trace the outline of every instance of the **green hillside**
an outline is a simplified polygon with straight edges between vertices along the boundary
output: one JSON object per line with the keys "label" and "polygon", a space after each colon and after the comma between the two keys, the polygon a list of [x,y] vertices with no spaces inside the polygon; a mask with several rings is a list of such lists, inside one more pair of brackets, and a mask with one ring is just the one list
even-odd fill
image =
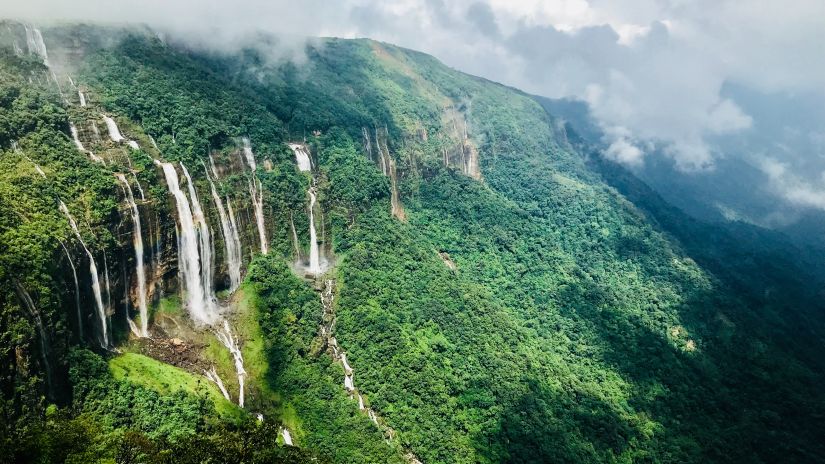
{"label": "green hillside", "polygon": [[[35,55],[16,55],[9,43],[20,26],[0,39],[0,119],[0,389],[3,393],[0,462],[170,462],[357,462],[475,463],[482,462],[809,462],[824,460],[822,368],[823,328],[818,277],[795,263],[796,249],[754,233],[747,243],[713,226],[688,222],[630,175],[570,140],[560,124],[527,94],[452,70],[428,55],[369,40],[324,39],[308,43],[305,63],[272,62],[269,41],[229,54],[195,52],[145,32],[71,26],[42,29],[51,62],[47,69]],[[159,162],[171,162],[193,176],[180,186],[198,193],[213,240],[214,284],[224,317],[242,346],[247,386],[236,379],[232,355],[217,341],[221,328],[198,326],[175,299],[186,283],[178,279],[182,228]],[[123,188],[114,173],[127,173],[142,216],[150,278],[150,337],[131,336],[127,320],[136,320],[133,230]],[[83,248],[57,204],[64,201],[105,278],[108,325],[98,321]],[[244,283],[236,293],[228,282],[229,250],[216,197],[237,211]],[[137,149],[107,139],[100,113],[110,115]],[[312,171],[300,171],[288,143],[307,143]],[[317,242],[326,268],[315,276],[302,267]],[[247,136],[259,164],[254,171],[244,164],[241,139]],[[229,401],[203,374],[212,367],[225,380]],[[74,146],[69,123],[80,128],[84,149],[104,159],[100,163]],[[255,192],[260,181],[263,229],[256,229]],[[100,323],[112,330],[111,343],[99,344]],[[243,408],[236,407],[238,389],[248,394]],[[70,254],[80,279],[75,293]],[[355,388],[344,388],[351,365]],[[285,446],[284,428],[296,446]],[[264,234],[270,252],[257,243]]]}

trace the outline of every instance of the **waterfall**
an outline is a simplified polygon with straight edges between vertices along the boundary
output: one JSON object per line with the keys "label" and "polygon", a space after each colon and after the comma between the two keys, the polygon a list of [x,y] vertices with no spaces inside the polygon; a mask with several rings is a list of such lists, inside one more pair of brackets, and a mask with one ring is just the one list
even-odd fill
{"label": "waterfall", "polygon": [[261,248],[261,253],[268,254],[268,245],[266,235],[263,211],[263,197],[262,186],[256,174],[256,163],[249,139],[244,137],[242,140],[243,144],[243,152],[248,165],[252,171],[252,178],[249,182],[249,190],[253,205],[259,236]]}
{"label": "waterfall", "polygon": [[310,262],[309,271],[316,276],[320,274],[322,270],[321,269],[317,237],[314,220],[314,208],[316,201],[315,187],[310,187],[309,191],[310,199],[309,213],[310,223]]}
{"label": "waterfall", "polygon": [[196,191],[195,186],[185,165],[181,161],[180,165],[187,180],[187,186],[192,206],[193,219],[196,225],[199,239],[201,268],[201,278],[202,286],[207,304],[211,307],[215,306],[216,298],[214,294],[212,259],[212,247],[210,231]]}
{"label": "waterfall", "polygon": [[132,140],[127,140],[127,142],[126,142],[129,147],[135,150],[139,150],[140,148],[139,144],[136,141]]}
{"label": "waterfall", "polygon": [[239,397],[238,404],[242,409],[244,406],[244,381],[246,374],[243,363],[243,358],[242,353],[232,333],[228,322],[224,319],[222,329],[216,332],[216,336],[227,348],[233,356],[237,374],[239,386]]}
{"label": "waterfall", "polygon": [[[207,179],[210,185],[211,193],[219,214],[221,222],[221,229],[223,233],[225,248],[227,270],[230,280],[230,292],[234,292],[239,287],[241,279],[241,269],[242,254],[239,237],[236,229],[230,221],[223,203],[209,174],[204,164]],[[213,168],[213,173],[217,172]]]}
{"label": "waterfall", "polygon": [[198,239],[189,202],[186,196],[179,186],[178,176],[173,164],[154,160],[163,170],[168,189],[175,199],[178,216],[177,230],[178,246],[178,265],[188,311],[195,322],[209,324],[215,321],[216,315],[210,300],[206,298],[206,290],[202,285]]}
{"label": "waterfall", "polygon": [[298,237],[296,231],[292,214],[290,212],[290,224],[293,240],[293,246],[295,254],[295,258],[296,260],[300,259],[301,253]]}
{"label": "waterfall", "polygon": [[144,201],[146,200],[144,192],[134,171],[130,171],[134,179],[140,195],[141,200]]}
{"label": "waterfall", "polygon": [[100,319],[102,334],[102,339],[101,346],[106,349],[109,343],[107,318],[103,302],[100,282],[97,267],[93,256],[83,240],[80,234],[79,230],[75,221],[64,202],[59,199],[59,206],[60,210],[67,218],[72,230],[84,249],[89,258],[90,274],[92,282],[92,286],[96,308]]}
{"label": "waterfall", "polygon": [[361,394],[360,393],[357,395],[358,399],[358,404],[359,410],[364,410],[365,408],[365,406],[363,398]]}
{"label": "waterfall", "polygon": [[43,59],[43,63],[47,66],[49,65],[48,55],[41,31],[35,27],[28,25],[24,25],[25,29],[28,49],[29,53],[35,54],[39,56]]}
{"label": "waterfall", "polygon": [[78,133],[77,129],[73,123],[70,123],[70,132],[72,136],[75,145],[78,150],[85,153],[85,149],[80,140],[79,141]]}
{"label": "waterfall", "polygon": [[139,333],[140,337],[148,337],[148,318],[146,280],[144,264],[144,250],[142,236],[142,231],[139,210],[136,204],[132,190],[126,178],[123,174],[117,173],[116,177],[121,182],[126,199],[131,211],[133,226],[133,245],[135,253],[136,265],[136,271],[138,286],[138,305],[141,321]]}
{"label": "waterfall", "polygon": [[311,170],[311,165],[310,156],[306,146],[304,144],[296,143],[290,143],[289,146],[294,153],[298,167],[300,172],[306,172]]}
{"label": "waterfall", "polygon": [[282,427],[281,432],[282,437],[285,445],[289,446],[293,446],[293,442],[292,439],[291,434],[287,428],[286,427]]}
{"label": "waterfall", "polygon": [[223,395],[226,399],[231,401],[230,396],[218,374],[217,373],[216,369],[213,365],[209,371],[204,371],[205,376],[211,381],[215,383],[218,387]]}
{"label": "waterfall", "polygon": [[89,155],[93,161],[105,164],[105,161],[100,157],[96,155],[92,152],[85,149],[81,141],[79,140],[78,131],[76,127],[73,123],[70,123],[70,132],[72,136],[74,144],[79,151],[89,154]]}
{"label": "waterfall", "polygon": [[378,131],[376,128],[376,145],[381,157],[381,168],[384,175],[390,177],[391,189],[391,214],[402,221],[406,218],[403,207],[400,201],[397,182],[397,173],[395,161],[390,155],[386,139],[389,135],[385,127],[385,137],[383,149],[381,145]]}
{"label": "waterfall", "polygon": [[243,151],[246,160],[252,171],[256,171],[256,163],[253,152],[251,146],[250,140],[247,137],[242,138],[243,147]]}
{"label": "waterfall", "polygon": [[85,95],[82,91],[78,90],[78,95],[81,108],[82,107],[86,107],[87,105]]}
{"label": "waterfall", "polygon": [[111,140],[116,143],[119,143],[125,140],[125,139],[120,132],[118,127],[116,123],[113,119],[109,117],[104,114],[101,114],[106,124],[109,135]]}
{"label": "waterfall", "polygon": [[226,198],[227,210],[231,226],[237,241],[236,245],[240,255],[241,260],[243,258],[243,252],[239,236],[239,229],[236,220],[236,216],[232,206],[231,199],[227,196]]}
{"label": "waterfall", "polygon": [[91,126],[94,138],[94,141],[98,143],[102,142],[97,124],[93,121],[92,123],[91,121]]}
{"label": "waterfall", "polygon": [[80,302],[80,298],[79,283],[76,268],[72,260],[72,258],[67,248],[61,240],[60,243],[65,253],[72,271],[73,275],[75,290],[75,297],[77,316],[79,333],[79,337],[82,341],[83,337],[83,326],[81,309]]}
{"label": "waterfall", "polygon": [[41,350],[41,354],[44,366],[48,388],[51,390],[52,385],[51,372],[51,367],[48,359],[49,353],[49,342],[45,328],[39,311],[35,305],[31,297],[17,280],[13,280],[19,297],[30,314],[38,331],[40,340]]}

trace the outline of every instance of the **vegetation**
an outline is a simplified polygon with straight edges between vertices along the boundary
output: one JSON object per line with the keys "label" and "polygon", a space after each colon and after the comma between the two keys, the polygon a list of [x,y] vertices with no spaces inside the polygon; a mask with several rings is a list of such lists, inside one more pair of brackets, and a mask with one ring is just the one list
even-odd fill
{"label": "vegetation", "polygon": [[[141,33],[115,33],[112,47],[95,38],[108,32],[91,28],[60,27],[46,37],[74,37],[86,47],[77,71],[95,109],[64,103],[44,77],[45,69],[35,59],[0,53],[0,331],[1,444],[12,462],[402,462],[409,451],[426,463],[531,462],[809,462],[825,459],[821,423],[825,410],[821,360],[823,320],[816,293],[821,277],[793,261],[799,251],[767,233],[741,234],[690,221],[666,205],[630,175],[558,131],[556,121],[528,95],[451,70],[426,55],[366,40],[326,40],[307,47],[307,64],[272,63],[261,48],[225,55],[187,52]],[[84,241],[111,265],[114,285],[124,285],[131,246],[112,172],[133,172],[145,187],[151,226],[174,257],[174,213],[152,158],[181,162],[190,169],[209,223],[217,232],[219,219],[206,178],[210,157],[223,172],[215,188],[240,211],[246,280],[231,300],[252,383],[252,409],[265,415],[262,423],[231,405],[197,372],[185,371],[130,351],[118,356],[81,349],[95,345],[93,335],[78,336],[81,322],[94,334],[92,301],[86,294],[77,319],[70,271],[61,242],[76,256],[80,248],[55,203],[60,197],[79,220]],[[336,337],[355,371],[356,384],[383,424],[377,428],[343,389],[344,369],[332,359],[318,333],[323,313],[316,283],[296,275],[294,266],[308,245],[307,193],[311,177],[298,171],[286,142],[304,139],[312,148],[320,237],[336,265],[325,278],[335,279]],[[71,145],[68,121],[93,121],[104,109],[142,149],[93,142],[108,164],[95,164]],[[252,179],[262,182],[271,253],[260,256],[248,205]],[[407,214],[404,222],[390,215],[391,182],[382,172],[379,151],[385,144],[398,175],[398,192]],[[152,302],[155,321],[185,318],[176,295]],[[204,356],[229,372],[232,360],[201,330]],[[253,175],[239,154],[240,137],[250,137],[260,167]],[[33,297],[50,345],[45,351],[37,316],[22,304],[21,288]],[[127,338],[123,309],[115,305],[116,343]],[[291,431],[296,447],[278,445],[281,423]],[[223,262],[221,235],[214,231],[217,267]],[[478,152],[480,172],[467,168],[467,157]],[[294,250],[292,224],[300,245]]]}

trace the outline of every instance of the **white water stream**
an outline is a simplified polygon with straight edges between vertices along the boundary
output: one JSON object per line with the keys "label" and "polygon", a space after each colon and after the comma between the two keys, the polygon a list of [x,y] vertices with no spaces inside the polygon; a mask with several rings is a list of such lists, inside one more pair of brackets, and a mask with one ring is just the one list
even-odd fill
{"label": "white water stream", "polygon": [[59,209],[65,215],[68,220],[72,230],[84,249],[89,258],[90,274],[96,309],[100,320],[102,335],[101,346],[106,349],[109,345],[108,328],[106,312],[103,302],[98,270],[94,257],[87,247],[80,234],[79,230],[75,221],[64,202],[59,199]]}
{"label": "white water stream", "polygon": [[[223,234],[225,247],[225,255],[227,270],[230,280],[230,292],[234,292],[239,287],[241,280],[241,273],[242,253],[240,240],[237,229],[233,225],[233,221],[230,220],[223,203],[217,191],[214,183],[204,165],[207,179],[209,182],[213,200],[218,210],[221,223],[221,229]],[[212,163],[212,171],[215,176],[217,173]]]}
{"label": "white water stream", "polygon": [[309,271],[316,276],[321,274],[322,270],[320,262],[320,255],[314,219],[314,209],[316,201],[315,187],[310,187],[309,191],[310,201],[309,211],[310,227],[310,260]]}
{"label": "white water stream", "polygon": [[263,193],[261,184],[256,173],[257,166],[249,139],[244,137],[242,140],[243,144],[243,151],[247,163],[252,171],[252,178],[249,182],[249,189],[255,215],[259,238],[261,251],[264,255],[268,253],[268,248],[263,211]]}
{"label": "white water stream", "polygon": [[178,176],[173,164],[155,160],[155,163],[163,169],[168,189],[175,199],[178,216],[177,230],[178,250],[178,267],[184,293],[186,307],[191,317],[196,323],[211,324],[217,319],[217,310],[207,296],[207,290],[203,286],[203,280],[201,276],[201,259],[199,251],[199,238],[196,230],[191,207],[185,193],[180,189]]}
{"label": "white water stream", "polygon": [[144,249],[142,235],[142,231],[139,210],[136,204],[132,190],[124,174],[117,173],[116,176],[122,185],[127,203],[130,209],[133,225],[133,245],[135,254],[136,266],[136,274],[138,286],[138,305],[140,317],[139,337],[148,337],[148,317],[147,298],[146,279],[144,263]]}
{"label": "white water stream", "polygon": [[216,332],[216,336],[227,348],[229,350],[233,357],[239,384],[239,397],[238,404],[242,409],[244,406],[244,381],[246,374],[243,363],[243,356],[237,341],[233,335],[228,322],[224,319],[222,326]]}
{"label": "white water stream", "polygon": [[307,149],[306,145],[298,143],[290,143],[289,146],[294,153],[299,171],[304,172],[311,171],[311,162],[309,152]]}
{"label": "white water stream", "polygon": [[231,401],[230,395],[225,387],[214,366],[213,365],[209,371],[204,371],[205,376],[211,381],[215,383],[218,387],[222,394],[226,399]]}

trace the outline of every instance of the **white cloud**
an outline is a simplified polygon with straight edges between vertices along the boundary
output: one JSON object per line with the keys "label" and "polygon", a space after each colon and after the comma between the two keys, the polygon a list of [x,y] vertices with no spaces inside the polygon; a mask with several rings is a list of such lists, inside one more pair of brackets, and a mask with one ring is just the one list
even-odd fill
{"label": "white cloud", "polygon": [[24,2],[5,2],[0,8],[0,16],[81,20],[135,21],[173,30],[218,47],[258,29],[289,36],[333,35],[347,37],[366,36],[431,53],[453,67],[546,96],[582,98],[590,103],[594,115],[604,128],[623,126],[631,136],[617,139],[612,153],[637,162],[642,156],[621,148],[645,146],[642,142],[654,142],[686,170],[712,167],[714,149],[708,138],[747,130],[752,124],[751,115],[721,93],[724,85],[732,81],[764,92],[825,93],[825,62],[822,58],[822,45],[825,41],[825,2],[818,0],[790,0],[770,3],[753,0],[518,0],[406,0],[383,2],[376,0],[304,1],[298,4],[284,0],[237,0],[229,2],[190,0],[129,0],[32,0]]}

